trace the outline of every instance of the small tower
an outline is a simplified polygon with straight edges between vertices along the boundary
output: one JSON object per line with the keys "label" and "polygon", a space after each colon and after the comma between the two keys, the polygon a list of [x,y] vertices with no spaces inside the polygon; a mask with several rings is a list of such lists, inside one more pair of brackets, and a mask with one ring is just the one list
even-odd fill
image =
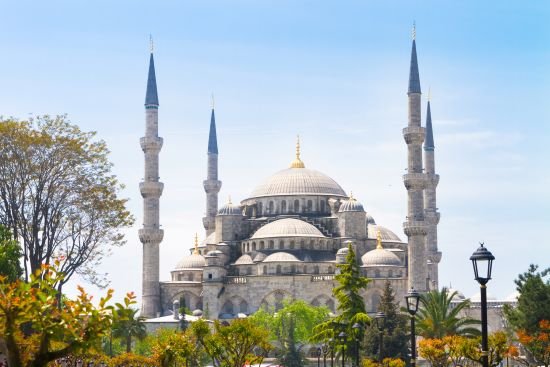
{"label": "small tower", "polygon": [[215,231],[215,219],[218,209],[218,194],[222,186],[222,182],[218,180],[218,152],[214,105],[214,99],[212,96],[211,116],[207,155],[207,179],[202,182],[206,193],[206,215],[203,219],[203,223],[207,236]]}
{"label": "small tower", "polygon": [[148,318],[156,317],[160,312],[159,257],[159,245],[163,238],[163,230],[159,228],[159,199],[163,190],[163,183],[159,182],[159,153],[163,144],[163,139],[158,136],[158,109],[159,105],[157,91],[152,42],[145,103],[146,124],[145,131],[145,136],[139,140],[145,157],[145,170],[144,181],[139,184],[144,206],[143,228],[139,230],[139,238],[143,245],[142,295],[142,304],[141,315]]}
{"label": "small tower", "polygon": [[406,221],[404,225],[404,231],[408,238],[408,272],[409,288],[412,287],[421,292],[428,290],[427,281],[428,276],[427,271],[426,240],[426,229],[424,219],[424,199],[425,177],[423,173],[422,152],[422,146],[425,136],[425,130],[421,125],[421,91],[415,41],[417,31],[413,27],[413,34],[408,93],[408,126],[403,129],[403,134],[408,150],[408,172],[403,177],[408,194],[408,211]]}
{"label": "small tower", "polygon": [[436,201],[436,189],[439,182],[439,175],[435,173],[435,161],[434,152],[435,148],[433,134],[430,100],[430,96],[428,96],[426,123],[426,138],[424,144],[424,157],[425,165],[426,187],[424,191],[424,212],[427,232],[426,243],[427,256],[431,263],[428,269],[428,274],[430,281],[430,289],[438,289],[438,265],[441,259],[441,252],[438,251],[437,226],[440,219],[440,214],[438,211]]}

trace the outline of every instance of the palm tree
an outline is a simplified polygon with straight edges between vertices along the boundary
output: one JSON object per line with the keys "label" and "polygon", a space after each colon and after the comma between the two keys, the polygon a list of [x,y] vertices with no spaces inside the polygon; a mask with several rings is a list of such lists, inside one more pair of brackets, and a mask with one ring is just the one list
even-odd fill
{"label": "palm tree", "polygon": [[126,344],[126,352],[130,354],[132,345],[132,338],[135,337],[141,340],[146,337],[146,330],[144,322],[146,318],[142,316],[136,317],[137,309],[126,308],[128,309],[118,309],[116,312],[116,317],[113,326],[112,335],[122,339],[122,342]]}
{"label": "palm tree", "polygon": [[459,313],[470,305],[470,300],[464,300],[458,303],[451,304],[451,300],[458,294],[455,290],[451,295],[445,287],[441,291],[433,290],[421,296],[420,300],[421,304],[417,316],[417,324],[418,334],[426,338],[442,338],[448,335],[475,336],[480,335],[480,330],[474,326],[482,324],[480,321],[466,316],[460,318]]}

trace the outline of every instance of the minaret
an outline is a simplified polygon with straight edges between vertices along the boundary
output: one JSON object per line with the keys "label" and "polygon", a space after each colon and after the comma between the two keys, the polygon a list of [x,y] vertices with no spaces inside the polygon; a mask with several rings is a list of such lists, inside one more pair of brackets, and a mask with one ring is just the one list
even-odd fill
{"label": "minaret", "polygon": [[440,218],[436,203],[436,190],[439,180],[439,175],[435,174],[434,144],[430,100],[430,96],[428,96],[426,123],[426,138],[424,144],[424,154],[425,166],[426,186],[424,192],[424,212],[427,232],[426,243],[427,256],[431,263],[428,272],[430,283],[430,289],[438,289],[438,265],[441,259],[441,252],[438,251],[437,228]]}
{"label": "minaret", "polygon": [[207,156],[207,179],[202,182],[206,193],[206,215],[203,219],[203,223],[207,236],[215,231],[215,219],[218,209],[218,194],[221,188],[222,182],[218,180],[218,151],[216,130],[214,98],[212,96],[211,116]]}
{"label": "minaret", "polygon": [[139,184],[144,206],[143,228],[139,230],[139,238],[143,245],[142,295],[142,304],[141,315],[148,318],[155,317],[160,314],[159,257],[159,245],[163,238],[163,230],[159,228],[159,199],[163,190],[163,183],[159,182],[159,153],[163,144],[163,139],[158,136],[158,109],[159,105],[157,91],[154,63],[152,41],[145,103],[145,115],[146,119],[145,136],[139,140],[145,157],[145,172],[144,181]]}
{"label": "minaret", "polygon": [[408,149],[408,172],[403,177],[408,194],[408,208],[407,219],[404,225],[404,231],[408,238],[408,273],[409,286],[421,292],[428,290],[427,279],[426,232],[424,220],[424,197],[423,192],[425,185],[425,177],[423,173],[422,154],[422,145],[425,135],[425,130],[421,125],[421,92],[415,41],[416,31],[413,26],[413,34],[408,93],[408,126],[402,130]]}

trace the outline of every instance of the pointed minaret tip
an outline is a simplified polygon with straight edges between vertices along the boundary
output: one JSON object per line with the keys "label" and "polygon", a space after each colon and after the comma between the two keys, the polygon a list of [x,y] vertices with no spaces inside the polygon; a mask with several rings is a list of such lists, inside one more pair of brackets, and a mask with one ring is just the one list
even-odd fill
{"label": "pointed minaret tip", "polygon": [[149,67],[146,93],[145,104],[146,108],[154,108],[159,106],[156,78],[153,53],[153,42],[151,36],[150,40],[150,44],[151,50]]}
{"label": "pointed minaret tip", "polygon": [[215,119],[214,104],[214,96],[212,93],[211,104],[211,118],[209,134],[208,147],[208,153],[217,154],[218,154],[217,136]]}
{"label": "pointed minaret tip", "polygon": [[433,130],[431,112],[431,90],[429,90],[427,106],[426,121],[426,129],[424,145],[424,151],[434,151],[435,147],[433,134]]}
{"label": "pointed minaret tip", "polygon": [[413,93],[421,93],[420,81],[419,74],[418,63],[416,49],[416,26],[413,22],[412,39],[412,45],[410,65],[409,83],[408,90],[408,94]]}

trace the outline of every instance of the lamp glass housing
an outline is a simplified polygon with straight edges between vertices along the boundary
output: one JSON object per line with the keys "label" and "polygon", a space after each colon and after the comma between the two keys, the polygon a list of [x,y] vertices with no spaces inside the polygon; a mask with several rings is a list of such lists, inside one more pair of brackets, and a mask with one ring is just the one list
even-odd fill
{"label": "lamp glass housing", "polygon": [[383,312],[378,312],[375,317],[375,319],[376,325],[379,331],[382,331],[385,327],[386,316],[385,315]]}
{"label": "lamp glass housing", "polygon": [[407,306],[407,310],[410,314],[414,316],[417,312],[420,298],[420,294],[413,288],[411,288],[405,297]]}
{"label": "lamp glass housing", "polygon": [[485,248],[483,243],[481,243],[479,248],[474,252],[470,258],[472,262],[476,281],[478,281],[479,284],[484,285],[491,279],[492,265],[493,261],[495,258],[490,251]]}

